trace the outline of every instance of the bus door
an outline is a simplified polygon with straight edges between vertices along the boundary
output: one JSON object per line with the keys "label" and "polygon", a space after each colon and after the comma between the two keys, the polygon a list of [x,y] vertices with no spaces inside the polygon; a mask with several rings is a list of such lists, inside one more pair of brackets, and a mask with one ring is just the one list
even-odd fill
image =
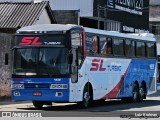
{"label": "bus door", "polygon": [[82,66],[83,62],[83,58],[84,58],[83,56],[82,47],[77,47],[79,48],[72,48],[73,60],[72,64],[71,65],[71,89],[74,89],[72,90],[77,91],[71,94],[75,97],[71,97],[75,100],[76,98],[76,100],[80,100],[82,98],[78,98],[80,97],[81,86],[83,83],[84,76],[82,74],[78,73],[80,70]]}
{"label": "bus door", "polygon": [[70,97],[70,101],[75,102],[77,101],[77,97],[78,85],[77,86],[78,80],[78,70],[77,61],[77,57],[76,52],[77,54],[76,48],[72,48],[72,64],[70,64],[70,68],[71,80],[70,88],[71,90]]}
{"label": "bus door", "polygon": [[77,61],[78,63],[77,58],[77,50],[78,49],[74,48],[72,50],[73,57],[73,61],[71,65],[71,73],[72,83],[77,83],[78,81],[78,65]]}

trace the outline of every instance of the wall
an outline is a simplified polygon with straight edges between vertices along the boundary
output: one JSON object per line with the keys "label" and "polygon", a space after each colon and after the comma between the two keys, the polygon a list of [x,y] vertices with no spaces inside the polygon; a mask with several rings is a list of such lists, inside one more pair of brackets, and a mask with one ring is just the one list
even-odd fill
{"label": "wall", "polygon": [[44,10],[41,15],[40,14],[39,20],[37,20],[35,24],[51,24],[51,21],[45,8]]}
{"label": "wall", "polygon": [[93,1],[95,0],[68,0],[70,1],[66,0],[50,0],[50,5],[53,11],[54,10],[80,10],[80,17],[91,16],[93,16]]}
{"label": "wall", "polygon": [[53,13],[55,16],[55,18],[58,24],[78,24],[78,12],[80,11],[72,10],[54,10]]}
{"label": "wall", "polygon": [[[152,18],[160,18],[160,5],[158,6],[150,6],[149,9],[149,17]],[[159,19],[159,21],[160,21],[160,20]]]}
{"label": "wall", "polygon": [[160,0],[150,0],[150,5],[160,5]]}
{"label": "wall", "polygon": [[[10,90],[11,74],[11,52],[13,36],[11,34],[1,33],[0,34],[0,52],[1,50],[0,55],[0,97],[10,96]],[[8,53],[9,55],[9,64],[7,65],[5,65],[5,54]]]}

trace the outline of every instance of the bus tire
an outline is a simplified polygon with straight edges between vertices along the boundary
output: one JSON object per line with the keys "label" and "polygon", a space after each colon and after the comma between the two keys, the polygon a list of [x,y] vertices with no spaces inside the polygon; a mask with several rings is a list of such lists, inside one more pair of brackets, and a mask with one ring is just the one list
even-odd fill
{"label": "bus tire", "polygon": [[133,103],[137,102],[139,97],[139,92],[138,85],[135,83],[133,86],[133,92],[131,100]]}
{"label": "bus tire", "polygon": [[85,108],[89,107],[91,104],[91,97],[90,93],[89,88],[90,87],[86,86],[85,85],[83,93],[83,97],[82,106]]}
{"label": "bus tire", "polygon": [[139,91],[139,101],[143,101],[144,97],[145,99],[146,94],[144,84],[141,84]]}
{"label": "bus tire", "polygon": [[35,108],[42,108],[44,104],[44,102],[40,101],[32,101],[33,104]]}

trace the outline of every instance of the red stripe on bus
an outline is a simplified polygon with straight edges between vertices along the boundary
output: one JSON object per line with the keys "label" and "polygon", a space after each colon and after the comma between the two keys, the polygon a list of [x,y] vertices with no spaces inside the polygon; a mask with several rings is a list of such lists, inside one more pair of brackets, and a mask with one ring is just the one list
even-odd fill
{"label": "red stripe on bus", "polygon": [[[128,72],[129,66],[126,71],[117,85],[107,94],[100,99],[116,98],[118,94],[120,89],[121,89],[123,83]],[[129,65],[130,67],[130,64]]]}

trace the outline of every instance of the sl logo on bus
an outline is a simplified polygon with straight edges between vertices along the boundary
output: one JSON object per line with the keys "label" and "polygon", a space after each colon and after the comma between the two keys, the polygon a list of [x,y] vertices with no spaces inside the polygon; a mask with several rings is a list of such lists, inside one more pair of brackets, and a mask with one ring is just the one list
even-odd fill
{"label": "sl logo on bus", "polygon": [[107,69],[102,67],[103,65],[103,59],[92,59],[92,64],[91,62],[92,68],[91,66],[90,71],[105,71]]}
{"label": "sl logo on bus", "polygon": [[18,44],[21,45],[42,45],[42,42],[38,42],[39,38],[40,37],[23,37],[20,43]]}

